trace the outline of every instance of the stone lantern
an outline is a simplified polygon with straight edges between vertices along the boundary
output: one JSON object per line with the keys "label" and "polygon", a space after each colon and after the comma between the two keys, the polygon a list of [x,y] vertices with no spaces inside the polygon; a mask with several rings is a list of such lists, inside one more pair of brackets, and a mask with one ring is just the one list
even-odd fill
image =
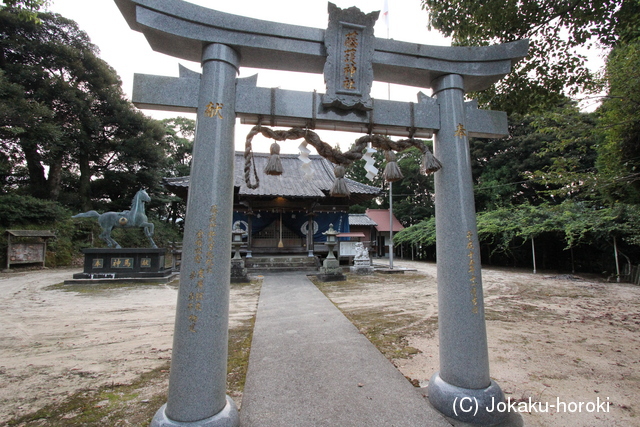
{"label": "stone lantern", "polygon": [[333,248],[337,245],[338,241],[336,236],[340,233],[333,229],[333,224],[330,223],[328,231],[321,233],[326,236],[326,246],[328,247],[329,251],[327,259],[336,259],[333,252]]}
{"label": "stone lantern", "polygon": [[247,269],[245,268],[245,264],[240,254],[240,249],[243,243],[242,237],[245,232],[236,224],[232,231],[232,245],[235,251],[235,255],[231,260],[231,270],[230,281],[234,283],[246,283],[250,281],[247,275]]}
{"label": "stone lantern", "polygon": [[323,265],[320,269],[321,274],[318,275],[318,279],[322,281],[341,281],[346,279],[339,264],[339,260],[334,256],[333,249],[338,243],[337,236],[339,232],[333,229],[333,224],[330,224],[328,231],[321,233],[326,236],[326,245],[328,248],[328,254],[323,263]]}
{"label": "stone lantern", "polygon": [[232,245],[235,251],[234,260],[241,260],[240,249],[243,242],[242,238],[244,231],[236,224],[232,232]]}

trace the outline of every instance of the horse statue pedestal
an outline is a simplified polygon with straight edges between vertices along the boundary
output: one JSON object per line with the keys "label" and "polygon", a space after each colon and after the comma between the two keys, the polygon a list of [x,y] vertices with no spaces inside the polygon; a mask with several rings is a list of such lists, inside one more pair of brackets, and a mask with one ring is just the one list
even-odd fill
{"label": "horse statue pedestal", "polygon": [[118,281],[137,282],[167,282],[173,280],[177,274],[170,268],[165,267],[165,248],[92,248],[83,250],[84,256],[84,271],[73,275],[73,280],[64,281],[68,284],[99,283]]}

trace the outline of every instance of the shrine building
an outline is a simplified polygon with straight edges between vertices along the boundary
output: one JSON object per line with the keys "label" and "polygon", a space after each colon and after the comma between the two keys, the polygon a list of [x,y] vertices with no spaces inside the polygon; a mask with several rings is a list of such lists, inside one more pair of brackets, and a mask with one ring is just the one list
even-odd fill
{"label": "shrine building", "polygon": [[[255,254],[266,255],[271,254],[301,254],[327,253],[324,234],[332,223],[335,230],[345,234],[350,232],[349,217],[348,211],[350,206],[363,203],[380,195],[382,190],[344,177],[345,182],[350,193],[348,197],[332,197],[330,193],[335,179],[333,163],[318,155],[310,155],[309,172],[305,173],[301,168],[301,162],[297,154],[280,154],[283,172],[280,176],[264,174],[264,170],[269,158],[268,153],[254,153],[255,169],[251,169],[252,178],[255,171],[260,183],[259,187],[254,189],[248,188],[244,177],[245,159],[242,152],[235,152],[233,222],[245,231],[243,252],[250,258]],[[190,176],[163,179],[163,185],[186,201],[189,189]]]}

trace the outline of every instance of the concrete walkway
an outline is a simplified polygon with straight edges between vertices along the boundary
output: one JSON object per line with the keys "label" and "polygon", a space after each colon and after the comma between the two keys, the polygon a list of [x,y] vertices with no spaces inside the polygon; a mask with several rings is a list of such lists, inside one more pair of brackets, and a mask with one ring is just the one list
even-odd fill
{"label": "concrete walkway", "polygon": [[265,275],[259,302],[247,377],[240,414],[241,427],[247,427],[378,426],[452,426],[427,401],[420,389],[413,387],[403,376],[304,275],[296,272],[274,275]]}

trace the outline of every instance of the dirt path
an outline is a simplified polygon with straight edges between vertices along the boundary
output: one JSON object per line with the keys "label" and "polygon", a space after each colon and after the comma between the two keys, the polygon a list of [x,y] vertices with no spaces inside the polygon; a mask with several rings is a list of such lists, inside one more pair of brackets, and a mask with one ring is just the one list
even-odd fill
{"label": "dirt path", "polygon": [[[539,402],[537,408],[544,410],[544,403],[556,405],[557,399],[569,406],[562,412],[550,407],[548,412],[523,414],[527,426],[640,426],[638,403],[640,397],[640,287],[507,270],[483,269],[491,374],[513,401]],[[63,269],[0,274],[0,426],[15,416],[30,413],[49,404],[63,401],[75,391],[115,383],[127,383],[152,369],[164,366],[170,358],[177,291],[175,284],[109,288],[55,286],[78,270]],[[395,260],[395,265],[416,268],[418,272],[401,275],[367,276],[327,285],[325,292],[395,363],[406,376],[424,385],[438,366],[436,269],[434,264]],[[232,289],[230,317],[231,328],[251,319],[256,308],[258,287],[240,288]],[[571,412],[572,404],[599,402],[609,402],[608,412],[589,412],[590,406]]]}
{"label": "dirt path", "polygon": [[[63,281],[72,277],[76,269],[58,269],[15,273],[0,273],[0,383],[0,426],[9,419],[33,412],[48,404],[61,401],[80,389],[94,389],[109,384],[129,383],[144,373],[165,365],[170,361],[177,294],[177,283],[127,286],[59,286]],[[257,305],[256,288],[239,287],[231,292],[230,328],[252,317]]]}
{"label": "dirt path", "polygon": [[[483,278],[491,374],[512,401],[526,402],[517,408],[534,410],[523,414],[526,426],[639,426],[640,372],[640,286],[584,280],[567,276],[553,276],[508,270],[483,269]],[[394,362],[405,375],[424,385],[439,366],[437,322],[436,264],[405,261],[396,261],[393,266],[415,268],[419,272],[406,274],[401,284],[396,277],[379,278],[341,289],[334,288],[328,293],[340,308],[362,321],[366,330],[374,327],[366,322],[373,313],[378,313],[376,324],[386,324],[386,335],[398,335],[420,352],[408,358],[398,358]]]}

